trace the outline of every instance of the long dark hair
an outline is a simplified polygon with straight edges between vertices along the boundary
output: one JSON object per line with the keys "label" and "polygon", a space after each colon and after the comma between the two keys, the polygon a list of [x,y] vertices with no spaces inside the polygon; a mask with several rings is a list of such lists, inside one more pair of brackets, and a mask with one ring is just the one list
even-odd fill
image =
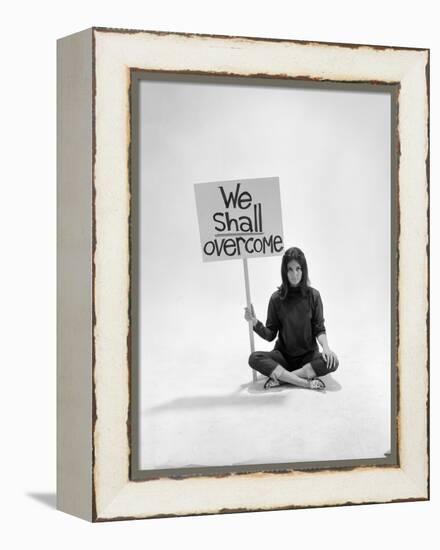
{"label": "long dark hair", "polygon": [[281,299],[283,300],[287,297],[290,286],[287,275],[288,263],[293,260],[297,261],[301,267],[302,271],[302,277],[298,287],[303,295],[307,294],[310,283],[309,279],[307,262],[304,253],[298,247],[291,247],[285,251],[282,259],[281,272],[282,284],[278,289]]}

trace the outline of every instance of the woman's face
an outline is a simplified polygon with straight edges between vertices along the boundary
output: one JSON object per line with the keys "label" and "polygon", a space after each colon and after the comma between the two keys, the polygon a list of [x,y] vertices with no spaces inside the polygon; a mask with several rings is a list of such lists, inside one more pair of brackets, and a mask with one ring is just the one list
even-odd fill
{"label": "woman's face", "polygon": [[289,283],[292,286],[296,286],[301,282],[302,276],[302,269],[299,263],[295,260],[291,260],[287,265],[287,275]]}

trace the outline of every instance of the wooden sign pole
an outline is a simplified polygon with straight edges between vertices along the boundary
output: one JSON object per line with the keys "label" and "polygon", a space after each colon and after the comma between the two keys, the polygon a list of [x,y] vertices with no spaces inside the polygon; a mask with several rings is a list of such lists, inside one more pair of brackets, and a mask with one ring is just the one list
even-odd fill
{"label": "wooden sign pole", "polygon": [[[246,298],[247,307],[250,312],[251,310],[251,304],[250,289],[248,268],[247,257],[243,257],[244,276],[245,280]],[[254,334],[252,321],[250,320],[248,324],[249,326],[249,334],[251,353],[255,352]],[[252,368],[253,380],[254,383],[257,379],[257,375],[256,371]]]}

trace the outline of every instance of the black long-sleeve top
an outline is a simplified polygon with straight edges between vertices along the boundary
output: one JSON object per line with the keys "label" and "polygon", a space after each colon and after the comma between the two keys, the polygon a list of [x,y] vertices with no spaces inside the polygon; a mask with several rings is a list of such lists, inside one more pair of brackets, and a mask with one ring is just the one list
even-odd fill
{"label": "black long-sleeve top", "polygon": [[278,291],[274,292],[269,300],[266,327],[259,320],[253,329],[259,336],[268,341],[273,341],[278,334],[275,348],[288,357],[297,357],[318,349],[316,338],[320,334],[326,332],[324,321],[322,300],[318,291],[309,286],[303,294],[299,288],[289,288],[288,296],[283,301]]}

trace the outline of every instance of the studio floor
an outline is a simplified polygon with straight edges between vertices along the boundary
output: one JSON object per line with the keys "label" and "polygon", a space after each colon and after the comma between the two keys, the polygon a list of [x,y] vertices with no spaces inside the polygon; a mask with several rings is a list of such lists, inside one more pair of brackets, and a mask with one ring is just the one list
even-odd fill
{"label": "studio floor", "polygon": [[[165,379],[158,374],[149,378],[150,386],[144,388],[140,410],[140,464],[142,469],[176,468],[200,466],[215,466],[383,458],[390,449],[390,375],[389,366],[378,364],[374,357],[351,353],[339,357],[341,366],[336,372],[323,378],[326,384],[324,392],[288,386],[264,390],[265,377],[259,375],[256,382],[252,382],[252,372],[245,359],[224,361],[220,364],[203,364],[203,356],[193,363],[193,372],[187,370],[185,375]],[[368,369],[368,377],[362,374]]]}

